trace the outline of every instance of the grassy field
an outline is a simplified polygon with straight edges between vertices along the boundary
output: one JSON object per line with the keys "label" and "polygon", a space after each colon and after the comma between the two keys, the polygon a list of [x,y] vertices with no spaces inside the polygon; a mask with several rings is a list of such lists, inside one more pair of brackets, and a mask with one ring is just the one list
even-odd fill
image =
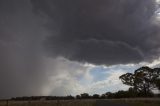
{"label": "grassy field", "polygon": [[[96,106],[96,102],[99,101],[99,100],[66,100],[56,101],[58,100],[47,101],[43,100],[45,101],[9,101],[8,103],[5,101],[0,101],[0,106]],[[106,103],[107,104],[107,102],[119,103],[126,104],[128,105],[126,106],[160,106],[160,101],[159,99],[155,100],[157,99],[142,99],[144,100],[138,99],[120,99],[118,100],[100,100],[101,101],[105,101]],[[105,105],[105,106],[109,106],[109,105]]]}
{"label": "grassy field", "polygon": [[138,99],[122,99],[114,100],[116,99],[112,100],[108,100],[108,101],[115,102],[119,103],[126,104],[129,106],[160,106],[160,98],[155,99],[157,98],[144,98],[146,99],[140,98],[136,98]]}
{"label": "grassy field", "polygon": [[130,100],[124,102],[130,106],[160,106],[160,100],[156,100],[152,99],[154,100],[132,100],[134,101]]}
{"label": "grassy field", "polygon": [[88,106],[95,106],[96,100],[64,100],[56,101],[58,100],[55,100],[51,101],[10,101],[9,100],[8,105],[7,104],[7,102],[6,101],[2,101],[0,102],[0,106]]}

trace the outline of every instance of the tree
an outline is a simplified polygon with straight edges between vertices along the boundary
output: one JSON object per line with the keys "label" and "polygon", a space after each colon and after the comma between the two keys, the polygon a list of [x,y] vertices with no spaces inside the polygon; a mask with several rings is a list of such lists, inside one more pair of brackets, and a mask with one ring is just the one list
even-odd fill
{"label": "tree", "polygon": [[87,93],[83,93],[82,95],[81,93],[81,98],[86,99],[90,98],[89,97],[89,94]]}
{"label": "tree", "polygon": [[98,94],[94,94],[93,97],[95,99],[99,99],[100,97],[100,95]]}
{"label": "tree", "polygon": [[115,96],[115,94],[110,92],[106,92],[105,94],[108,99],[114,98]]}
{"label": "tree", "polygon": [[106,98],[106,94],[102,94],[100,97],[101,99],[105,99]]}
{"label": "tree", "polygon": [[127,98],[128,97],[127,92],[128,91],[119,90],[121,91],[116,92],[115,94],[115,98]]}
{"label": "tree", "polygon": [[76,95],[76,99],[81,99],[81,96],[80,95]]}
{"label": "tree", "polygon": [[160,90],[160,79],[157,79],[155,83],[158,89]]}
{"label": "tree", "polygon": [[135,91],[142,93],[146,96],[151,93],[152,90],[157,87],[155,81],[156,83],[156,81],[160,75],[160,68],[158,68],[152,69],[146,66],[144,67],[142,67],[136,70],[135,71],[132,75],[132,73],[128,73],[124,74],[119,77],[123,83],[124,84],[131,86],[133,86],[133,89],[135,89]]}
{"label": "tree", "polygon": [[137,97],[138,96],[138,92],[133,88],[131,86],[128,90],[128,96],[134,98],[132,97]]}

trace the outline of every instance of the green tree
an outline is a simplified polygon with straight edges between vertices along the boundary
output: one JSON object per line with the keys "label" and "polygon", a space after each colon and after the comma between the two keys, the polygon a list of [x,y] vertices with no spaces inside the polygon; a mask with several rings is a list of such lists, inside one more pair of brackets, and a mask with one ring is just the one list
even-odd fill
{"label": "green tree", "polygon": [[93,97],[95,99],[99,99],[100,97],[100,95],[98,94],[94,94]]}
{"label": "green tree", "polygon": [[81,98],[86,99],[88,99],[90,97],[88,93],[83,93],[82,95],[81,93]]}
{"label": "green tree", "polygon": [[137,97],[138,95],[137,91],[133,88],[131,86],[128,90],[128,96],[134,98],[132,97]]}
{"label": "green tree", "polygon": [[157,79],[155,83],[158,89],[160,90],[160,78],[158,79]]}
{"label": "green tree", "polygon": [[80,95],[76,95],[76,99],[81,99],[81,96]]}
{"label": "green tree", "polygon": [[102,94],[100,97],[101,99],[105,99],[106,98],[106,94]]}
{"label": "green tree", "polygon": [[115,94],[110,92],[106,92],[105,94],[108,99],[115,98]]}
{"label": "green tree", "polygon": [[151,93],[152,90],[157,87],[155,81],[156,83],[156,81],[160,75],[160,68],[155,68],[153,69],[146,66],[144,67],[142,67],[136,70],[135,71],[132,75],[132,73],[128,73],[124,74],[119,77],[123,83],[124,84],[131,86],[133,86],[133,90],[134,88],[136,92],[138,92],[142,93],[146,96]]}

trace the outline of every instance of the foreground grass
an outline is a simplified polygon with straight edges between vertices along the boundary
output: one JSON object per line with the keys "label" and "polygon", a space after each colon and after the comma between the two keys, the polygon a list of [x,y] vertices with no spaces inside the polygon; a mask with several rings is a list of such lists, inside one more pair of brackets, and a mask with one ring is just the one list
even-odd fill
{"label": "foreground grass", "polygon": [[145,101],[136,101],[128,102],[126,103],[130,106],[160,106],[160,101],[147,101],[143,100]]}
{"label": "foreground grass", "polygon": [[138,98],[140,99],[126,99],[112,100],[110,101],[124,104],[127,104],[129,106],[160,106],[160,98],[154,99],[156,98],[144,98],[146,99],[142,98]]}
{"label": "foreground grass", "polygon": [[7,103],[6,101],[0,102],[0,106],[95,106],[96,100],[63,100],[57,101],[59,100],[54,100],[52,101],[10,101]]}
{"label": "foreground grass", "polygon": [[129,106],[160,106],[160,103],[144,103],[138,102],[140,103],[128,103]]}
{"label": "foreground grass", "polygon": [[[9,101],[7,104],[7,101],[0,101],[0,106],[96,106],[96,102],[100,100],[61,100],[59,101],[55,100],[47,101],[43,100],[45,101]],[[141,99],[143,100],[139,99],[120,99],[116,100],[101,100],[99,101],[111,102],[116,103],[127,104],[129,106],[160,106],[160,99]],[[104,106],[108,106],[110,105],[106,105]]]}

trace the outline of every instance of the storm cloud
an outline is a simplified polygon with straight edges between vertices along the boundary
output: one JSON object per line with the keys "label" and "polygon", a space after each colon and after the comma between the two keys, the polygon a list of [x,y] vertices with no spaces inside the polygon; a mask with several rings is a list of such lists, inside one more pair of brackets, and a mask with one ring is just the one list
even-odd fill
{"label": "storm cloud", "polygon": [[146,61],[150,61],[159,57],[159,49],[160,45],[159,40],[159,27],[157,19],[155,12],[157,8],[155,0],[108,0],[54,0],[46,0],[48,1],[40,0],[31,0],[34,7],[35,12],[48,18],[48,23],[45,24],[46,29],[50,30],[50,37],[46,38],[45,45],[47,52],[48,50],[48,55],[55,57],[62,56],[70,60],[95,64],[100,64],[111,65],[120,64],[137,63]]}
{"label": "storm cloud", "polygon": [[[155,0],[29,0],[0,0],[0,76],[0,98],[6,98],[18,96],[50,95],[58,95],[79,94],[83,92],[94,92],[91,88],[97,89],[95,88],[103,83],[99,82],[95,82],[95,77],[91,75],[91,70],[98,65],[110,65],[110,67],[115,66],[119,73],[120,74],[111,74],[112,77],[107,76],[106,81],[101,81],[112,86],[113,83],[108,82],[110,80],[114,81],[115,78],[124,71],[118,71],[117,64],[125,64],[145,62],[151,61],[159,58],[160,51],[159,18]],[[106,67],[106,71],[113,72]],[[116,79],[115,83],[119,84],[118,79]],[[85,88],[87,84],[92,86],[90,87]],[[158,59],[155,63],[159,65]],[[66,89],[69,89],[68,93],[65,92]],[[119,87],[111,87],[115,89]],[[130,68],[126,69],[130,71]]]}

